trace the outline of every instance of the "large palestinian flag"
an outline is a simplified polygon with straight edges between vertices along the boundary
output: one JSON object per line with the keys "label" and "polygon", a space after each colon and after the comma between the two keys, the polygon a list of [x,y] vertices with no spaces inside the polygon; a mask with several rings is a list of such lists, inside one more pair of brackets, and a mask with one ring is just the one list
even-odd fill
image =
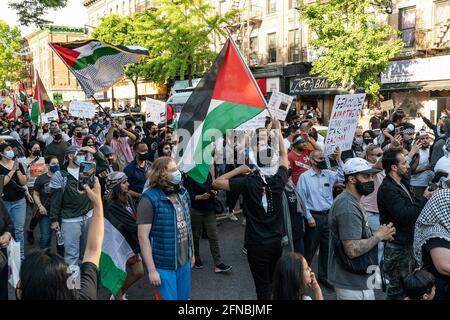
{"label": "large palestinian flag", "polygon": [[113,45],[108,43],[93,39],[79,41],[59,43],[49,43],[50,47],[54,50],[67,66],[77,79],[87,96],[93,96],[95,92],[108,89],[123,77],[124,71],[124,65],[132,63],[137,63],[142,56],[149,56],[148,50],[142,47],[132,46]]}
{"label": "large palestinian flag", "polygon": [[31,120],[36,124],[40,123],[41,114],[43,114],[51,112],[55,109],[53,104],[49,97],[43,84],[40,78],[37,70],[35,70],[35,86],[33,99],[31,111]]}
{"label": "large palestinian flag", "polygon": [[243,126],[261,115],[266,108],[266,103],[251,73],[239,53],[234,42],[228,39],[209,72],[199,83],[181,111],[176,130],[186,130],[183,132],[179,131],[179,137],[185,137],[188,132],[190,137],[188,142],[180,140],[179,149],[177,153],[177,161],[181,171],[185,172],[195,181],[202,183],[206,180],[210,169],[211,159],[211,153],[213,146],[212,139],[204,134],[211,129],[219,130],[223,136],[228,129],[235,129]]}

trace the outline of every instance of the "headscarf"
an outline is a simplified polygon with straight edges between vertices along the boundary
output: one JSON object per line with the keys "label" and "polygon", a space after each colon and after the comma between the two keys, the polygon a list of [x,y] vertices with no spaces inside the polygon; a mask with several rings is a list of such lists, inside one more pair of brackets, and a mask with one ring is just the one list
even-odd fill
{"label": "headscarf", "polygon": [[111,192],[114,188],[126,180],[127,180],[127,178],[126,174],[122,172],[121,172],[116,171],[112,172],[107,175],[105,187],[107,193]]}
{"label": "headscarf", "polygon": [[450,189],[444,189],[434,194],[424,207],[416,222],[414,237],[414,252],[415,258],[419,265],[422,266],[422,247],[429,239],[436,238],[441,238],[450,242]]}

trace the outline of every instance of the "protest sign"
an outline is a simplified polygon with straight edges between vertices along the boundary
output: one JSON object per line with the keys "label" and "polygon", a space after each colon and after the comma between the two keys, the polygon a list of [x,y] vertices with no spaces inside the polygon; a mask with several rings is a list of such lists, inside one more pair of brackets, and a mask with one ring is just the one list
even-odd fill
{"label": "protest sign", "polygon": [[258,128],[262,128],[266,126],[265,125],[266,117],[269,117],[269,114],[266,108],[264,110],[253,118],[248,121],[243,123],[243,124],[236,128],[236,130],[246,130],[250,129],[254,130]]}
{"label": "protest sign", "polygon": [[44,124],[49,123],[54,120],[58,120],[59,118],[58,113],[56,109],[55,109],[50,112],[46,113],[41,113],[41,123]]}
{"label": "protest sign", "polygon": [[284,94],[284,93],[278,91],[273,93],[268,104],[268,107],[270,111],[272,116],[279,120],[284,121],[285,121],[291,104],[292,104],[293,98],[292,96]]}
{"label": "protest sign", "polygon": [[149,98],[146,98],[145,110],[146,116],[146,121],[151,121],[157,124],[162,123],[166,121],[166,107],[165,102]]}
{"label": "protest sign", "polygon": [[388,111],[394,109],[394,105],[393,100],[389,100],[381,102],[380,103],[380,107],[382,111]]}
{"label": "protest sign", "polygon": [[95,116],[95,105],[90,102],[77,101],[75,100],[70,103],[69,108],[69,114],[74,117],[84,118],[91,119]]}
{"label": "protest sign", "polygon": [[335,98],[326,139],[324,143],[325,147],[324,154],[328,155],[332,154],[336,147],[339,146],[342,152],[351,149],[359,117],[359,113],[364,103],[366,94],[350,94],[348,95],[337,95]]}

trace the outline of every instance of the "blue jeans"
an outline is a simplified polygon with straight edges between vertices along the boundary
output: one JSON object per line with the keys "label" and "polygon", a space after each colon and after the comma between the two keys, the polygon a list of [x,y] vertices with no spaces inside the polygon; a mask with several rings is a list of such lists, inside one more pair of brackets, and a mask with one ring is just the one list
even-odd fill
{"label": "blue jeans", "polygon": [[[379,213],[371,212],[367,212],[368,214],[368,220],[369,226],[372,232],[372,234],[374,234],[379,230],[380,224],[380,218]],[[382,261],[384,248],[384,242],[379,242],[378,247],[378,260],[379,264]]]}
{"label": "blue jeans", "polygon": [[9,213],[15,229],[15,240],[20,243],[21,255],[21,260],[23,261],[25,257],[24,242],[24,230],[26,217],[27,207],[27,203],[25,198],[15,201],[3,201]]}
{"label": "blue jeans", "polygon": [[68,222],[62,221],[61,227],[61,231],[63,235],[64,243],[65,254],[64,258],[69,265],[79,265],[83,257],[86,246],[89,227],[92,218],[86,218],[82,221],[78,222]]}
{"label": "blue jeans", "polygon": [[40,239],[39,243],[40,247],[41,250],[47,248],[51,247],[51,240],[52,236],[51,223],[49,217],[46,215],[42,215],[39,222],[40,232]]}

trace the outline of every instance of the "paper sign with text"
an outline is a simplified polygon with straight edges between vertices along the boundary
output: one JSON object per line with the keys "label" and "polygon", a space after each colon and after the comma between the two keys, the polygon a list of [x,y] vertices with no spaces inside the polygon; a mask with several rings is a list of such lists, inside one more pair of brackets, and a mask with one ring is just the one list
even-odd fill
{"label": "paper sign with text", "polygon": [[366,94],[351,94],[347,95],[337,95],[335,98],[328,128],[327,136],[324,142],[325,148],[324,153],[327,155],[331,155],[338,145],[342,151],[350,150],[353,142],[354,136],[358,122],[360,110],[364,104]]}
{"label": "paper sign with text", "polygon": [[293,101],[293,97],[291,96],[278,91],[273,93],[268,104],[268,107],[272,115],[272,116],[281,121],[285,121],[291,105]]}
{"label": "paper sign with text", "polygon": [[72,101],[69,106],[69,114],[74,117],[84,118],[91,119],[95,116],[95,105],[90,102],[76,101]]}
{"label": "paper sign with text", "polygon": [[41,113],[40,118],[41,116],[41,123],[44,124],[49,123],[54,120],[59,120],[59,118],[57,110],[56,109],[52,111],[47,113]]}
{"label": "paper sign with text", "polygon": [[157,124],[162,123],[166,121],[166,106],[165,102],[149,98],[146,98],[145,109],[146,117],[146,121],[151,121]]}

